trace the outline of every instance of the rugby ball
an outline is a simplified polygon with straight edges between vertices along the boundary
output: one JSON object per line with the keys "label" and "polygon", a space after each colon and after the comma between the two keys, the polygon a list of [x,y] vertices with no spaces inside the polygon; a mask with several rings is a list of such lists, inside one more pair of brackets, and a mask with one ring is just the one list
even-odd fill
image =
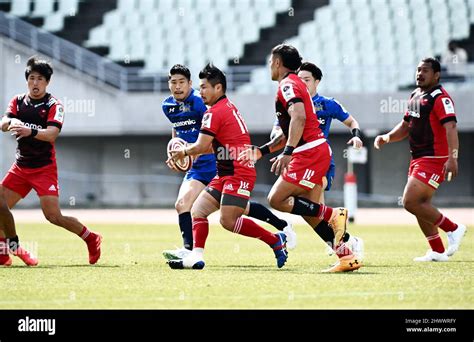
{"label": "rugby ball", "polygon": [[[171,156],[171,151],[178,150],[183,148],[187,146],[187,142],[180,138],[176,137],[171,139],[168,143],[167,148],[167,154],[169,159]],[[175,161],[175,165],[178,170],[183,172],[187,172],[192,166],[192,159],[190,155],[186,156],[182,159]]]}

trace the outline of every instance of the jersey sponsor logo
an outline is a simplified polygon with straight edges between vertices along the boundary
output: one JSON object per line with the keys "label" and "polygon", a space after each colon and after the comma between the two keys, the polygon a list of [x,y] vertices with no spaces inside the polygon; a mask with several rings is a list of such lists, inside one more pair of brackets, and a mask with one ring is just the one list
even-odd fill
{"label": "jersey sponsor logo", "polygon": [[313,183],[309,181],[305,180],[301,180],[299,183],[299,184],[307,187],[311,189],[313,189],[315,187],[315,183]]}
{"label": "jersey sponsor logo", "polygon": [[209,113],[211,112],[205,114],[202,120],[202,127],[210,129],[211,128],[212,114],[213,113]]}
{"label": "jersey sponsor logo", "polygon": [[291,99],[296,97],[292,84],[285,84],[281,86],[282,95],[287,102]]}
{"label": "jersey sponsor logo", "polygon": [[54,184],[50,186],[48,190],[54,192],[57,190],[55,185]]}
{"label": "jersey sponsor logo", "polygon": [[429,179],[428,183],[436,189],[438,188],[440,184],[439,183],[440,176],[436,174],[432,174],[431,178]]}
{"label": "jersey sponsor logo", "polygon": [[224,186],[224,190],[230,191],[234,191],[233,185],[232,184],[228,184]]}
{"label": "jersey sponsor logo", "polygon": [[33,124],[31,123],[26,122],[25,121],[24,126],[29,128],[39,130],[44,128],[40,125]]}
{"label": "jersey sponsor logo", "polygon": [[304,186],[308,187],[312,189],[317,185],[309,180],[314,176],[315,172],[315,171],[310,169],[306,169],[304,173],[303,178],[303,179],[298,183]]}
{"label": "jersey sponsor logo", "polygon": [[326,124],[325,123],[325,119],[321,118],[318,118],[318,122],[322,125]]}
{"label": "jersey sponsor logo", "polygon": [[196,120],[188,119],[188,120],[176,122],[172,124],[173,128],[176,128],[191,125],[195,125],[197,123]]}
{"label": "jersey sponsor logo", "polygon": [[444,109],[446,114],[453,114],[455,113],[454,106],[453,102],[448,98],[442,98],[441,100],[443,104]]}
{"label": "jersey sponsor logo", "polygon": [[249,184],[250,183],[246,182],[241,181],[240,184],[240,189],[247,190],[248,190],[249,186]]}
{"label": "jersey sponsor logo", "polygon": [[168,110],[169,113],[174,113],[175,109],[175,107],[170,107]]}
{"label": "jersey sponsor logo", "polygon": [[243,195],[249,197],[250,197],[250,193],[251,195],[250,191],[242,189],[238,189],[237,193],[241,195]]}
{"label": "jersey sponsor logo", "polygon": [[189,104],[181,103],[179,107],[179,111],[182,112],[190,112],[191,110],[191,106]]}
{"label": "jersey sponsor logo", "polygon": [[417,174],[423,178],[426,178],[426,173],[424,172],[420,172]]}
{"label": "jersey sponsor logo", "polygon": [[63,123],[64,119],[64,110],[62,106],[61,105],[57,105],[56,108],[56,112],[54,118],[54,120],[58,122]]}
{"label": "jersey sponsor logo", "polygon": [[291,173],[289,173],[287,174],[288,178],[290,178],[296,180],[297,178],[297,176],[295,172]]}
{"label": "jersey sponsor logo", "polygon": [[250,185],[248,182],[240,181],[240,186],[237,192],[239,194],[250,197],[250,191],[248,189]]}

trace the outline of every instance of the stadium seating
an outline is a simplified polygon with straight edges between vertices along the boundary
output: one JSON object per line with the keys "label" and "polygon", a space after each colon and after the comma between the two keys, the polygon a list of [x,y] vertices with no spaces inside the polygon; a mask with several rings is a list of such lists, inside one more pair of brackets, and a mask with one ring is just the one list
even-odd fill
{"label": "stadium seating", "polygon": [[[11,2],[11,8],[10,13],[19,17],[38,18],[44,20],[43,28],[49,31],[54,32],[60,31],[63,27],[64,23],[64,18],[68,16],[73,16],[77,11],[80,0],[63,0],[59,1],[51,0],[15,0]],[[55,2],[59,3],[55,9]]]}
{"label": "stadium seating", "polygon": [[260,28],[274,25],[276,12],[285,10],[291,6],[291,0],[193,0],[189,1],[119,0],[117,9],[106,14],[103,25],[93,28],[86,46],[110,46],[109,57],[114,60],[123,60],[126,56],[133,60],[145,60],[145,72],[157,72],[165,70],[172,64],[180,62],[190,65],[192,70],[201,69],[205,62],[211,60],[218,66],[225,68],[228,60],[241,56],[245,43],[258,41]]}
{"label": "stadium seating", "polygon": [[[413,83],[413,71],[415,63],[424,56],[442,54],[451,39],[461,40],[469,36],[470,25],[474,24],[474,0],[330,0],[328,5],[315,10],[313,20],[299,25],[298,35],[287,40],[298,48],[305,59],[316,63],[323,69],[324,79],[320,90],[333,92],[380,91],[393,91],[402,86]],[[89,48],[108,47],[108,57],[116,61],[144,61],[143,74],[165,72],[171,64],[182,63],[188,64],[194,74],[208,61],[212,61],[219,67],[228,68],[228,61],[243,56],[245,44],[258,41],[262,28],[275,26],[278,13],[286,11],[294,4],[291,0],[117,0],[117,8],[105,14],[102,24],[89,30],[89,39],[83,44]],[[10,13],[20,17],[40,18],[44,20],[43,28],[56,33],[63,28],[65,17],[72,15],[77,11],[80,0],[11,0]],[[250,82],[238,88],[241,93],[267,93],[275,88],[270,79],[267,67],[258,67],[251,71]],[[261,56],[262,63],[266,62],[269,56]]]}
{"label": "stadium seating", "polygon": [[[324,79],[320,87],[322,91],[335,92],[343,91],[348,92],[363,91],[367,92],[386,91],[395,91],[401,86],[413,83],[414,66],[421,57],[440,55],[444,52],[450,39],[462,39],[468,37],[470,25],[474,23],[474,1],[468,0],[351,0],[331,0],[329,6],[316,10],[313,21],[302,24],[299,28],[299,35],[286,40],[299,49],[305,60],[313,61],[323,69]],[[271,87],[271,81],[266,66],[252,70],[250,82],[238,90],[243,93],[267,93]]]}

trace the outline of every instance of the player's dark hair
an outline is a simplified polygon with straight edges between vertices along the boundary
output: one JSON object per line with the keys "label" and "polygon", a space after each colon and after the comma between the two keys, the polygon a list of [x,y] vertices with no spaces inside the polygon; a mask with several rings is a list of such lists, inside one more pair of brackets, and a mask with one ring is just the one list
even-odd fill
{"label": "player's dark hair", "polygon": [[321,80],[323,76],[321,69],[314,64],[309,62],[304,62],[300,67],[298,70],[299,71],[306,71],[310,72],[315,79],[316,80]]}
{"label": "player's dark hair", "polygon": [[33,56],[28,59],[27,64],[25,71],[25,78],[27,81],[29,76],[32,72],[36,72],[41,75],[49,82],[51,77],[53,73],[53,69],[50,63],[45,60],[40,60],[37,56]]}
{"label": "player's dark hair", "polygon": [[434,72],[441,72],[441,67],[440,62],[436,59],[432,57],[428,57],[423,59],[422,58],[421,62],[426,63],[432,64],[431,65],[431,66]]}
{"label": "player's dark hair", "polygon": [[191,80],[191,75],[190,70],[185,66],[180,64],[176,64],[169,70],[168,80],[170,80],[172,75],[177,75],[175,74],[183,75],[188,81]]}
{"label": "player's dark hair", "polygon": [[286,44],[280,44],[276,46],[271,51],[272,55],[276,55],[282,60],[283,66],[293,71],[295,71],[301,66],[302,62],[302,58],[296,48],[290,45]]}
{"label": "player's dark hair", "polygon": [[218,68],[211,63],[209,63],[200,71],[199,76],[200,79],[207,79],[212,86],[214,87],[215,85],[220,83],[222,85],[223,91],[225,94],[227,85],[226,82],[226,77],[224,73]]}
{"label": "player's dark hair", "polygon": [[[441,72],[441,67],[440,62],[435,58],[431,57],[427,57],[421,60],[422,63],[429,63],[431,66],[435,74],[437,72],[441,73]],[[440,75],[439,79],[438,77],[438,82],[439,82],[441,78],[441,74]]]}

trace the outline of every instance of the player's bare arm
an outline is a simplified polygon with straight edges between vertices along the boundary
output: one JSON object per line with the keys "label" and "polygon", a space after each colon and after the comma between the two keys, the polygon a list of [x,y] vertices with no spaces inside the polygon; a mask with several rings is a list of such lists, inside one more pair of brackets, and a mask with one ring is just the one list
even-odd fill
{"label": "player's bare arm", "polygon": [[17,140],[27,137],[34,137],[35,139],[52,143],[56,140],[59,135],[60,131],[58,127],[53,126],[49,126],[45,129],[34,129],[22,125],[16,124],[10,126],[9,131],[11,131],[13,136],[14,134]]}
{"label": "player's bare arm", "polygon": [[446,131],[448,146],[449,154],[448,159],[444,166],[444,173],[445,177],[449,182],[453,178],[457,176],[458,172],[458,163],[457,163],[459,144],[457,126],[456,122],[451,121],[444,124]]}
{"label": "player's bare arm", "polygon": [[301,138],[303,134],[304,129],[306,120],[306,115],[305,111],[304,104],[300,102],[293,104],[289,107],[288,112],[291,118],[290,122],[288,135],[285,149],[289,148],[290,150],[288,156],[285,152],[277,157],[271,159],[270,161],[273,162],[271,169],[276,175],[280,175],[287,167],[291,159],[291,153],[297,145]]}
{"label": "player's bare arm", "polygon": [[290,106],[287,113],[291,116],[287,141],[287,145],[290,146],[296,147],[301,138],[303,134],[304,129],[306,120],[306,115],[304,105],[301,101]]}
{"label": "player's bare arm", "polygon": [[282,149],[285,145],[287,141],[285,136],[282,130],[279,128],[275,135],[271,138],[270,142],[267,143],[259,147],[252,145],[246,146],[249,148],[239,153],[238,161],[243,165],[249,162],[249,161],[254,162],[258,161],[261,157],[265,154],[276,152]]}
{"label": "player's bare arm", "polygon": [[409,132],[409,129],[408,124],[406,121],[402,120],[399,124],[392,129],[389,133],[383,135],[379,135],[375,138],[374,142],[374,146],[376,149],[380,149],[380,147],[387,143],[396,142],[400,141],[404,139],[408,136]]}
{"label": "player's bare arm", "polygon": [[362,147],[363,143],[360,137],[360,128],[359,124],[355,118],[351,115],[343,122],[347,127],[349,127],[353,135],[353,137],[346,143],[349,145],[353,145],[354,148],[358,149]]}

